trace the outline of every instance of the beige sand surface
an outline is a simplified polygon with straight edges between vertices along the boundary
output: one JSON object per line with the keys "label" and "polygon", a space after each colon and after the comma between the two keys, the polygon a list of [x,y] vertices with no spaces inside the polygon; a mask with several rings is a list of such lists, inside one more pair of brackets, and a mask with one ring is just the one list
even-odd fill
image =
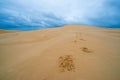
{"label": "beige sand surface", "polygon": [[7,33],[19,32],[20,31],[14,30],[0,30],[0,34]]}
{"label": "beige sand surface", "polygon": [[47,29],[35,31],[23,32],[17,32],[0,34],[0,80],[120,80],[120,29],[107,29],[103,28],[91,27],[75,25],[67,25],[63,27]]}

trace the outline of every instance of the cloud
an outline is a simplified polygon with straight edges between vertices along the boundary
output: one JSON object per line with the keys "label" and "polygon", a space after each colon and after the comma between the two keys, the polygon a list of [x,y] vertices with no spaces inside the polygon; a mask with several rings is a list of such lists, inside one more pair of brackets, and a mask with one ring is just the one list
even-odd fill
{"label": "cloud", "polygon": [[1,9],[0,16],[0,25],[1,25],[0,29],[10,29],[29,30],[40,29],[44,28],[61,26],[67,24],[80,24],[97,26],[106,27],[119,27],[120,25],[120,15],[119,17],[120,10],[119,12],[120,5],[120,1],[110,0],[3,0],[5,1],[0,1],[0,11]]}
{"label": "cloud", "polygon": [[120,28],[120,14],[119,16],[120,10],[119,11],[120,5],[120,1],[109,0],[108,2],[107,0],[103,3],[105,4],[101,12],[98,13],[98,16],[92,17],[87,18],[89,19],[89,24],[97,26],[105,27],[112,28]]}

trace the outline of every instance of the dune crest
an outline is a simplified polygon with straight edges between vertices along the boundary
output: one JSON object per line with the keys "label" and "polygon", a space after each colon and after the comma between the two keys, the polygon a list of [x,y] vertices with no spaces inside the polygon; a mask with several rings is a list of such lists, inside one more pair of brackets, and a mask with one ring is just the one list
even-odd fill
{"label": "dune crest", "polygon": [[4,34],[0,34],[0,80],[119,80],[120,78],[119,73],[120,75],[120,63],[119,65],[120,57],[120,29],[109,29],[93,27],[76,25],[67,25],[63,27],[47,29],[35,31],[22,32],[16,32]]}

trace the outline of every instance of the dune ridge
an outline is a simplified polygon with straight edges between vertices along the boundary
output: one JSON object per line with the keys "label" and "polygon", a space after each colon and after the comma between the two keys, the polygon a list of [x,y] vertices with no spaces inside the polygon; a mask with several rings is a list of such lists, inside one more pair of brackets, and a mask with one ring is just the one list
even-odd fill
{"label": "dune ridge", "polygon": [[14,32],[5,34],[4,33],[0,34],[0,80],[120,80],[119,73],[120,75],[120,63],[119,65],[120,57],[120,29],[110,29],[93,27],[76,25],[66,25],[66,26],[58,28],[54,28],[41,30],[22,32],[22,31],[18,32]]}

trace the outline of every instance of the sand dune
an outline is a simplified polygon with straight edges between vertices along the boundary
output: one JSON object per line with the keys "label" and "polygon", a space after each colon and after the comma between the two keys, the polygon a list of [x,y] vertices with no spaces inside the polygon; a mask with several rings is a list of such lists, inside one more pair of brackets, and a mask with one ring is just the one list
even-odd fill
{"label": "sand dune", "polygon": [[103,28],[91,27],[75,25],[67,25],[65,26],[60,28],[56,28],[40,30],[36,31],[20,32],[16,32],[4,34],[0,34],[0,80],[120,80],[120,49],[120,29],[107,29]]}
{"label": "sand dune", "polygon": [[14,30],[0,30],[0,34],[7,33],[11,33],[18,32],[20,31]]}

